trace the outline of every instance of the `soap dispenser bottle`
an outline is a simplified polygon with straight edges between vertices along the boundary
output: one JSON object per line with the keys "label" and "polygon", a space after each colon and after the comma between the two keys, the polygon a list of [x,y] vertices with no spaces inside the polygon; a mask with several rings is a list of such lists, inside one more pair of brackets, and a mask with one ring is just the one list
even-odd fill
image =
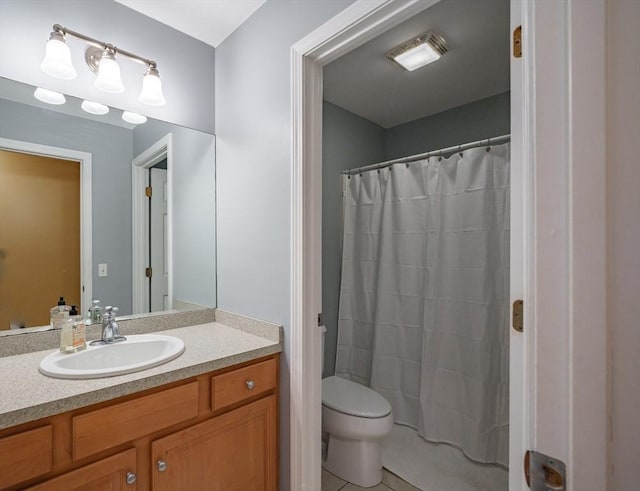
{"label": "soap dispenser bottle", "polygon": [[65,321],[69,318],[70,307],[66,305],[65,298],[61,296],[58,301],[57,305],[50,309],[50,324],[52,329],[61,329]]}
{"label": "soap dispenser bottle", "polygon": [[72,322],[72,348],[73,352],[82,350],[86,348],[86,335],[85,322],[84,318],[80,315],[78,313],[76,306],[72,306],[70,313],[70,319]]}
{"label": "soap dispenser bottle", "polygon": [[65,320],[62,326],[60,340],[60,351],[63,353],[73,353],[86,348],[85,327],[84,320],[82,316],[78,314],[76,306],[72,306],[69,312],[69,316]]}

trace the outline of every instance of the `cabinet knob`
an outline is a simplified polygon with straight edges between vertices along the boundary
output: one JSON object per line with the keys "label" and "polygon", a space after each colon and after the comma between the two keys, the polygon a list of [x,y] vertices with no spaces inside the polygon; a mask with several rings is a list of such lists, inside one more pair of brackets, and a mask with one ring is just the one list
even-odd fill
{"label": "cabinet knob", "polygon": [[137,478],[136,474],[132,472],[128,472],[126,475],[126,483],[129,485],[131,485],[135,483],[137,479]]}
{"label": "cabinet knob", "polygon": [[255,382],[252,380],[248,380],[247,379],[246,384],[248,390],[252,390],[255,386]]}
{"label": "cabinet knob", "polygon": [[167,469],[167,463],[163,460],[158,460],[157,463],[157,467],[158,471],[163,472]]}

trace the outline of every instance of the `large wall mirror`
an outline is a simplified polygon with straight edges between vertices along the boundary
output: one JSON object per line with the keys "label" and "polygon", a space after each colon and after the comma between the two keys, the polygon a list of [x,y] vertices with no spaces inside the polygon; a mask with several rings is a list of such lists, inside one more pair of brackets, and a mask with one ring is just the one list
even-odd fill
{"label": "large wall mirror", "polygon": [[91,114],[81,109],[82,100],[67,96],[64,105],[45,104],[34,97],[35,87],[0,77],[0,334],[31,331],[34,327],[48,324],[49,310],[61,296],[85,313],[94,298],[103,304],[117,306],[121,316],[216,306],[215,246],[215,135],[151,119],[137,125],[124,121],[121,110],[112,107],[105,115]]}

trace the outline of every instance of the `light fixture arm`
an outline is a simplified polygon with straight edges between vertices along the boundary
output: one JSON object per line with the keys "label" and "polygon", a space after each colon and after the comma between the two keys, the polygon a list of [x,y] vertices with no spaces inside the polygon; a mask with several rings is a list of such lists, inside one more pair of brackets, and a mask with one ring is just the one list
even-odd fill
{"label": "light fixture arm", "polygon": [[148,67],[157,68],[157,63],[153,60],[145,58],[110,44],[85,35],[62,26],[58,24],[53,24],[53,31],[65,36],[71,36],[83,40],[89,45],[94,46],[103,50],[107,50],[111,51],[115,54],[122,55]]}

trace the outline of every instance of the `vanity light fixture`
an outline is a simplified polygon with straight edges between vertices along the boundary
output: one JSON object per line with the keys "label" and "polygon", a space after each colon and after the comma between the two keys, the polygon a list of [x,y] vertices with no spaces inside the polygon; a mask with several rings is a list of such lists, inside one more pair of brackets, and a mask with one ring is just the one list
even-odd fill
{"label": "vanity light fixture", "polygon": [[66,80],[76,79],[77,75],[72,63],[70,50],[66,43],[66,38],[64,32],[57,31],[54,25],[54,31],[50,33],[50,37],[46,45],[45,56],[41,64],[41,69],[47,74],[53,77]]}
{"label": "vanity light fixture", "polygon": [[97,76],[94,82],[95,87],[105,92],[112,93],[120,93],[124,92],[124,86],[121,79],[120,71],[120,67],[115,59],[115,49],[109,45],[104,50],[99,62]]}
{"label": "vanity light fixture", "polygon": [[146,122],[147,120],[146,116],[132,112],[124,111],[122,115],[122,119],[127,122],[131,124],[142,124]]}
{"label": "vanity light fixture", "polygon": [[59,105],[65,104],[66,100],[63,94],[39,87],[34,90],[34,97],[39,100],[48,104]]}
{"label": "vanity light fixture", "polygon": [[80,39],[89,45],[85,52],[85,60],[90,69],[97,74],[94,85],[99,89],[111,93],[122,93],[124,89],[120,74],[120,67],[116,60],[116,55],[128,58],[136,62],[143,64],[146,68],[143,79],[142,88],[139,99],[144,104],[155,106],[162,106],[166,104],[156,62],[152,60],[139,56],[110,44],[95,39],[57,24],[55,24],[46,48],[45,57],[41,65],[42,70],[50,76],[63,79],[72,79],[77,76],[72,64],[70,51],[65,39],[70,36]]}
{"label": "vanity light fixture", "polygon": [[435,61],[448,51],[447,43],[441,36],[433,32],[428,32],[410,40],[395,48],[386,54],[387,57],[407,71],[412,71]]}
{"label": "vanity light fixture", "polygon": [[82,100],[81,107],[85,112],[96,115],[106,115],[109,111],[109,107],[100,103],[95,102],[86,100]]}
{"label": "vanity light fixture", "polygon": [[166,103],[162,90],[162,86],[158,71],[156,67],[148,66],[147,72],[143,78],[142,90],[139,96],[139,100],[144,104],[154,106],[164,106]]}

